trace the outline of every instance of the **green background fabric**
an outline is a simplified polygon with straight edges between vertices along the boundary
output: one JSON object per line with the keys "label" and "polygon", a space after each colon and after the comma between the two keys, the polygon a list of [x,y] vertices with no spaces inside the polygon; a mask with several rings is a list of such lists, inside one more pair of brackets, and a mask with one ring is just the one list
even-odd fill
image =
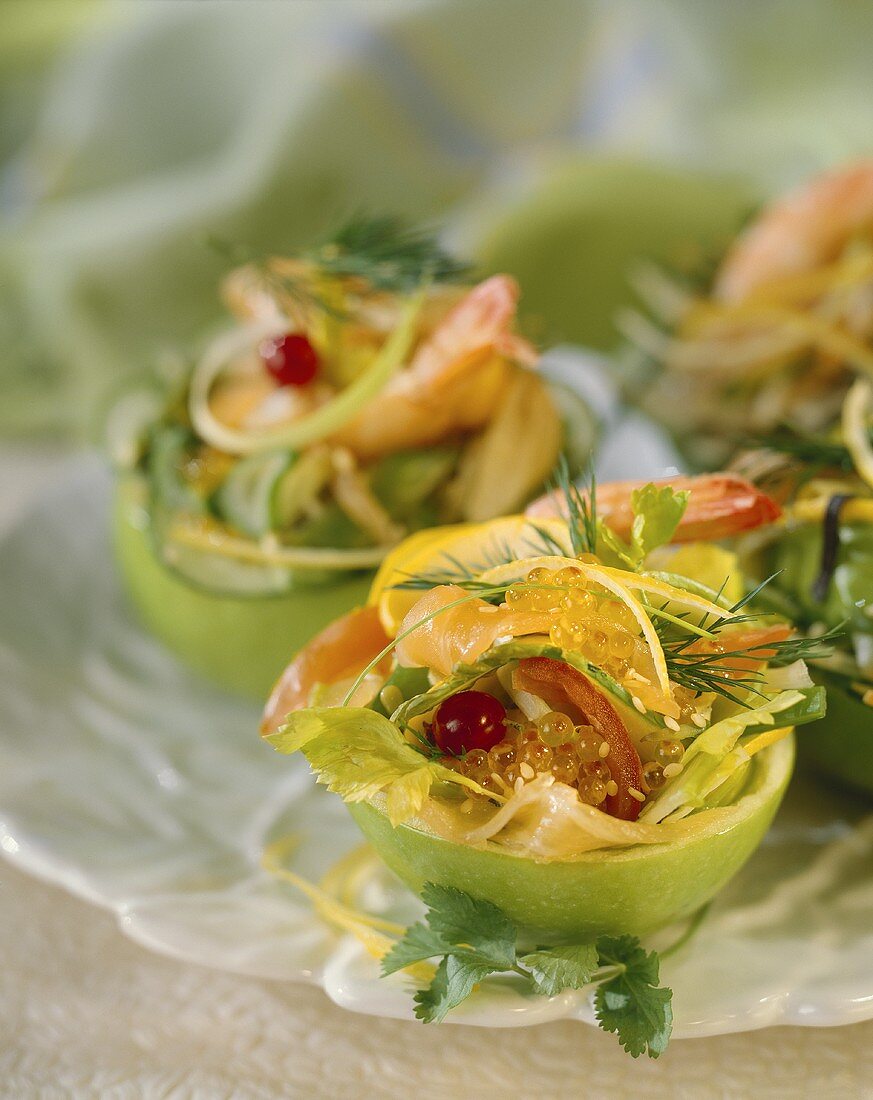
{"label": "green background fabric", "polygon": [[259,0],[3,0],[0,42],[0,286],[0,432],[92,436],[118,387],[165,355],[190,354],[222,317],[215,289],[225,264],[205,243],[210,234],[259,249],[283,249],[307,241],[352,209],[391,210],[444,224],[448,240],[492,267],[509,267],[521,277],[528,326],[546,342],[565,340],[609,346],[613,307],[627,296],[625,273],[635,255],[669,255],[698,237],[711,244],[727,236],[755,197],[847,155],[869,151],[871,5],[848,2],[733,3],[488,0],[324,0],[318,3]]}

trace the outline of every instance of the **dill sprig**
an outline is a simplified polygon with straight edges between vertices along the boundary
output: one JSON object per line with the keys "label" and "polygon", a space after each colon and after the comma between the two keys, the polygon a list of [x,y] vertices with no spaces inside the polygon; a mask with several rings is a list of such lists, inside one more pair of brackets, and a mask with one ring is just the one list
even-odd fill
{"label": "dill sprig", "polygon": [[801,432],[787,424],[781,424],[767,435],[745,439],[741,442],[744,448],[764,449],[788,456],[806,464],[814,466],[819,469],[836,468],[848,473],[852,472],[854,468],[852,457],[847,447],[833,438]]}
{"label": "dill sprig", "polygon": [[471,273],[471,265],[454,257],[441,247],[433,233],[425,228],[410,226],[399,217],[388,215],[372,216],[359,213],[351,217],[318,244],[288,253],[290,258],[300,260],[311,269],[311,273],[302,272],[298,275],[288,271],[276,271],[271,257],[244,246],[213,237],[208,238],[208,244],[233,266],[248,263],[256,268],[267,285],[285,296],[302,311],[307,312],[314,308],[340,319],[347,317],[342,309],[318,289],[319,275],[333,278],[354,277],[365,281],[374,290],[403,294],[410,293],[425,284],[464,281]]}
{"label": "dill sprig", "polygon": [[[715,652],[700,652],[689,649],[695,642],[694,634],[677,635],[675,620],[665,625],[654,623],[661,641],[669,676],[672,681],[695,692],[713,692],[741,705],[750,705],[732,689],[744,688],[754,695],[762,696],[757,689],[763,680],[762,672],[756,669],[730,668],[729,662],[763,661],[770,668],[784,667],[798,660],[820,660],[831,655],[834,643],[842,634],[842,628],[838,627],[818,636],[801,636],[780,640],[765,641],[734,649]],[[754,619],[756,615],[739,613],[753,602],[773,579],[775,575],[763,581],[734,604],[727,617],[710,623],[705,616],[696,626],[708,630],[712,638],[717,638],[723,631],[740,626]]]}
{"label": "dill sprig", "polygon": [[[496,540],[494,545],[481,554],[478,560],[472,563],[463,561],[454,555],[444,552],[440,556],[447,566],[429,573],[405,574],[406,579],[398,582],[390,587],[405,590],[427,590],[444,585],[453,585],[475,593],[480,589],[492,592],[495,586],[484,582],[480,579],[481,575],[502,565],[509,565],[517,560],[517,555],[506,540]],[[508,581],[503,590],[510,586]]]}
{"label": "dill sprig", "polygon": [[[732,675],[722,662],[734,654],[722,653],[699,654],[665,649],[664,654],[669,677],[671,681],[697,694],[714,693],[740,706],[749,707],[753,705],[742,695],[737,693],[737,689],[744,689],[752,695],[762,697],[763,693],[759,689],[763,679],[758,671],[739,677]],[[748,658],[749,654],[747,650],[741,654]]]}
{"label": "dill sprig", "polygon": [[[566,455],[561,455],[551,482],[551,490],[562,495],[564,500],[569,537],[574,556],[596,553],[598,526],[596,507],[596,481],[592,467],[589,474],[587,493],[583,493],[572,479]],[[565,556],[566,551],[551,533],[533,523],[538,534],[548,548],[548,553]]]}
{"label": "dill sprig", "polygon": [[791,664],[800,659],[807,660],[821,659],[832,654],[832,643],[842,634],[838,629],[817,637],[802,636],[778,641],[767,641],[732,650],[712,653],[701,653],[688,650],[689,643],[663,648],[669,676],[672,681],[697,693],[715,693],[739,705],[748,707],[754,705],[736,693],[736,689],[746,689],[752,696],[763,697],[760,687],[764,680],[763,672],[756,669],[731,669],[728,662],[748,662],[760,660],[772,669]]}
{"label": "dill sprig", "polygon": [[401,293],[410,292],[426,282],[461,282],[470,275],[472,266],[454,257],[441,247],[433,233],[424,228],[410,226],[400,218],[392,215],[372,216],[358,213],[344,223],[321,245],[302,254],[324,273],[340,277],[361,277],[376,289]]}

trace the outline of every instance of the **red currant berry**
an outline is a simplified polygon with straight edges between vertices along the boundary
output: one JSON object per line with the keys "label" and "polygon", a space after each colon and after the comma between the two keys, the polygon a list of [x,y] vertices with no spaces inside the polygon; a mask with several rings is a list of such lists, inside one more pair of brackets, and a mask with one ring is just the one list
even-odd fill
{"label": "red currant berry", "polygon": [[296,333],[291,333],[266,339],[260,344],[259,352],[267,370],[280,386],[304,386],[313,380],[319,370],[319,359],[316,351],[306,336]]}
{"label": "red currant berry", "polygon": [[446,700],[438,707],[434,716],[432,735],[436,745],[446,755],[457,755],[477,749],[488,751],[505,738],[505,708],[496,698],[484,692],[469,690],[458,693]]}

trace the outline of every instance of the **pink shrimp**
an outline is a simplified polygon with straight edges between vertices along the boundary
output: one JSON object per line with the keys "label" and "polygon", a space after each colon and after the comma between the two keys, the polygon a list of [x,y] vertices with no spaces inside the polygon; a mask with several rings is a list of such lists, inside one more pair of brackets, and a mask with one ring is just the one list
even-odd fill
{"label": "pink shrimp", "polygon": [[873,231],[873,159],[866,159],[819,176],[770,206],[743,232],[728,253],[717,275],[714,288],[714,298],[727,302],[737,302],[764,285],[784,277],[811,272],[835,259],[852,238]]}
{"label": "pink shrimp", "polygon": [[[688,505],[674,537],[673,542],[685,542],[720,539],[773,522],[780,517],[781,511],[777,503],[745,479],[731,474],[717,474],[691,477],[673,477],[663,481],[677,491],[688,490],[690,494]],[[627,481],[598,485],[596,491],[597,514],[620,536],[628,537],[633,520],[631,493],[647,483]],[[562,493],[553,492],[540,498],[528,507],[526,515],[544,517],[560,515],[566,517]]]}
{"label": "pink shrimp", "polygon": [[[554,616],[548,612],[516,611],[494,606],[479,598],[470,599],[453,607],[449,606],[468,594],[456,585],[443,585],[428,591],[409,611],[401,623],[396,650],[398,662],[403,665],[430,668],[442,676],[448,675],[457,663],[475,660],[499,639],[529,634],[548,633]],[[429,615],[433,616],[404,638],[403,633]]]}
{"label": "pink shrimp", "polygon": [[493,415],[504,392],[512,360],[531,366],[537,359],[533,347],[511,331],[519,292],[516,282],[507,275],[495,275],[474,288],[457,303],[417,348],[409,366],[402,371],[337,434],[334,438],[362,458],[372,458],[402,449],[430,445],[458,431],[470,431],[482,427]]}

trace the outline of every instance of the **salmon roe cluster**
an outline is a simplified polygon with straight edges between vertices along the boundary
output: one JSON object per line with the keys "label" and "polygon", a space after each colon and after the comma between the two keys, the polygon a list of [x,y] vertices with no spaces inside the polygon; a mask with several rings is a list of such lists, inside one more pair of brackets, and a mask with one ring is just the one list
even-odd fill
{"label": "salmon roe cluster", "polygon": [[601,668],[621,684],[630,678],[640,683],[650,683],[652,675],[651,657],[648,648],[638,636],[638,626],[631,610],[621,601],[598,585],[589,583],[582,570],[569,566],[556,571],[539,568],[531,569],[524,582],[511,586],[506,593],[506,604],[513,609],[545,612],[557,616],[550,630],[550,639],[555,645],[577,652],[587,660]]}
{"label": "salmon roe cluster", "polygon": [[[631,609],[617,597],[599,585],[590,582],[581,569],[570,566],[554,571],[539,567],[532,569],[523,581],[512,585],[506,592],[506,604],[514,610],[547,612],[557,618],[549,630],[550,641],[561,648],[575,652],[604,671],[625,688],[632,697],[651,698],[657,691],[655,670],[650,650],[639,634],[639,626]],[[680,709],[678,724],[702,724],[694,692],[674,683],[671,694]]]}
{"label": "salmon roe cluster", "polygon": [[[486,791],[506,795],[520,789],[538,775],[551,774],[556,781],[575,788],[582,803],[597,806],[619,791],[609,769],[609,743],[589,725],[576,725],[568,715],[553,710],[534,723],[521,723],[514,736],[506,738],[487,752],[478,748],[460,757],[445,757],[442,763],[474,781]],[[653,760],[644,766],[643,775],[647,790],[656,791],[668,780],[663,771],[682,760],[684,748],[679,740],[665,739],[656,744]]]}

